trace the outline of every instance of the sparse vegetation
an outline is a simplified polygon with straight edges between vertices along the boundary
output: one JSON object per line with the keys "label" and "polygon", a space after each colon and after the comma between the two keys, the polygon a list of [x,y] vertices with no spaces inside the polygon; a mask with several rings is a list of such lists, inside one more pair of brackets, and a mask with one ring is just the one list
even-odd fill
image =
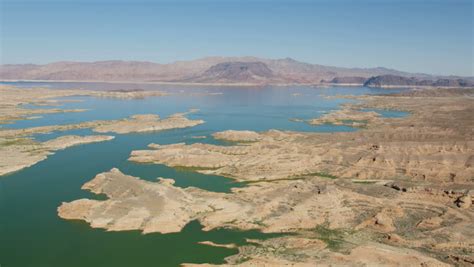
{"label": "sparse vegetation", "polygon": [[293,177],[283,178],[279,179],[275,179],[259,180],[245,181],[242,183],[247,184],[253,184],[257,183],[272,182],[285,181],[298,180],[302,180],[305,178],[301,176],[295,176]]}
{"label": "sparse vegetation", "polygon": [[260,220],[256,220],[252,222],[253,224],[264,227],[267,225]]}
{"label": "sparse vegetation", "polygon": [[27,138],[16,138],[12,139],[5,139],[0,142],[0,146],[4,146],[19,145],[30,145],[36,143],[32,140]]}
{"label": "sparse vegetation", "polygon": [[173,168],[177,170],[178,171],[187,171],[194,172],[204,170],[216,170],[219,168],[206,167],[188,166],[174,166]]}
{"label": "sparse vegetation", "polygon": [[374,180],[373,180],[352,180],[353,183],[362,184],[374,184],[378,182]]}
{"label": "sparse vegetation", "polygon": [[316,238],[326,243],[329,250],[334,251],[340,250],[345,242],[344,240],[344,236],[346,232],[344,230],[336,229],[331,229],[327,227],[322,225],[318,225],[314,230],[316,234]]}
{"label": "sparse vegetation", "polygon": [[251,258],[246,256],[244,257],[240,257],[236,260],[235,260],[234,264],[241,264],[245,262],[250,260]]}
{"label": "sparse vegetation", "polygon": [[324,178],[332,179],[336,179],[337,177],[326,172],[316,172],[307,174],[305,175],[309,176],[316,176]]}

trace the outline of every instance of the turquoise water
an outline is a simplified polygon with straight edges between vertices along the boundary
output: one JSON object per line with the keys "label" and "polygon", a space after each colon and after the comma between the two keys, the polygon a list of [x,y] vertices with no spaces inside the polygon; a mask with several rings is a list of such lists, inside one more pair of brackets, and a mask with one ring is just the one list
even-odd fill
{"label": "turquoise water", "polygon": [[[177,186],[186,187],[193,186],[216,192],[228,192],[232,188],[244,185],[220,176],[203,175],[193,172],[178,170],[161,165],[139,165],[127,161],[131,150],[144,149],[150,143],[167,144],[181,142],[191,143],[198,142],[221,144],[210,136],[213,132],[230,129],[239,130],[243,129],[261,131],[271,129],[324,132],[339,131],[354,131],[349,127],[325,125],[315,126],[288,120],[294,118],[309,119],[335,109],[348,99],[325,99],[324,95],[349,94],[370,94],[388,92],[381,89],[357,88],[269,87],[262,88],[178,87],[164,87],[155,85],[43,83],[39,85],[55,88],[118,89],[137,88],[167,90],[176,94],[168,96],[133,100],[101,99],[90,97],[72,97],[82,101],[65,103],[60,108],[86,108],[91,110],[81,113],[48,114],[39,119],[18,121],[3,127],[17,128],[70,123],[101,119],[118,119],[135,114],[155,113],[163,117],[192,108],[200,108],[199,112],[189,115],[190,118],[206,120],[205,124],[191,128],[144,134],[117,135],[112,141],[79,146],[60,151],[34,166],[0,178],[0,263],[2,267],[7,266],[176,266],[183,262],[204,263],[222,263],[225,257],[234,254],[238,250],[198,245],[198,241],[210,240],[219,243],[230,243],[245,244],[245,238],[267,238],[272,236],[254,231],[241,232],[229,229],[219,229],[208,232],[202,231],[198,222],[192,222],[179,234],[154,234],[142,235],[139,231],[111,232],[90,228],[85,222],[60,220],[55,210],[64,201],[70,201],[81,198],[100,198],[79,188],[99,173],[117,167],[125,173],[152,181],[159,177],[174,178]],[[35,135],[38,140],[43,141],[67,134],[91,135],[90,129]],[[203,92],[219,92],[219,95],[195,95]],[[21,86],[38,86],[34,83],[16,83]],[[206,136],[206,139],[196,139],[192,136]]]}

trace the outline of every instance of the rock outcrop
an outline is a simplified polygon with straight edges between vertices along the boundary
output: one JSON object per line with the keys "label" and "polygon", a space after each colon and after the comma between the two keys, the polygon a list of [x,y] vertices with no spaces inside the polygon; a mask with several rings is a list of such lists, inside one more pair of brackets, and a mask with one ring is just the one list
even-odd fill
{"label": "rock outcrop", "polygon": [[64,219],[87,221],[93,228],[103,228],[109,231],[139,230],[145,233],[159,232],[164,233],[179,232],[189,221],[198,220],[208,230],[223,227],[245,230],[258,229],[266,232],[291,234],[262,241],[258,240],[239,248],[239,254],[226,259],[231,264],[246,261],[244,267],[263,262],[313,265],[358,262],[366,264],[394,265],[397,261],[405,265],[427,263],[444,266],[440,260],[456,263],[448,257],[470,260],[463,253],[474,250],[474,244],[470,241],[474,236],[471,224],[474,214],[472,209],[460,209],[455,206],[449,195],[439,195],[423,192],[403,193],[381,185],[368,185],[304,175],[298,179],[253,183],[244,188],[233,189],[231,193],[217,193],[190,187],[186,188],[175,187],[171,179],[159,178],[157,182],[143,180],[121,173],[117,168],[110,171],[99,174],[81,188],[97,194],[106,194],[107,200],[81,199],[61,204],[57,214]]}

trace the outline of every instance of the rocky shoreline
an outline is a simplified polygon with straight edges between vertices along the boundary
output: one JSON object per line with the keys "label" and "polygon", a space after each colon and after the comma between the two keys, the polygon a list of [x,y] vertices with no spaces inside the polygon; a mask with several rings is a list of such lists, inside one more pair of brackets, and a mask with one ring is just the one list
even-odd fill
{"label": "rocky shoreline", "polygon": [[20,120],[40,114],[44,114],[68,112],[81,112],[86,110],[81,109],[73,110],[68,110],[53,108],[37,109],[25,108],[22,106],[27,104],[35,106],[53,106],[68,101],[66,100],[58,100],[58,98],[77,96],[88,96],[110,98],[132,99],[149,97],[154,96],[164,96],[168,94],[160,91],[101,91],[79,90],[67,89],[69,90],[57,90],[39,87],[31,88],[20,88],[13,86],[0,85],[0,124],[8,123],[16,120]]}
{"label": "rocky shoreline", "polygon": [[[187,112],[174,114],[167,118],[162,119],[157,115],[153,114],[135,115],[128,119],[116,120],[91,121],[74,124],[43,126],[19,129],[0,128],[0,154],[9,156],[0,158],[0,176],[14,172],[33,165],[45,159],[55,151],[78,145],[112,140],[114,136],[95,135],[85,136],[68,135],[44,142],[39,142],[33,139],[31,135],[50,133],[54,131],[65,131],[77,129],[92,129],[93,132],[122,134],[168,130],[195,126],[205,122],[201,120],[191,120],[185,117],[189,113],[195,112],[198,110],[191,110]],[[56,105],[63,102],[55,99],[60,97],[73,96],[83,96],[106,97],[127,99],[167,95],[159,91],[109,91],[105,92],[99,91],[71,90],[55,90],[44,88],[19,88],[8,86],[0,86],[0,124],[4,124],[12,121],[26,119],[31,115],[70,112],[81,112],[85,110],[43,109],[23,108],[25,104],[40,106]]]}

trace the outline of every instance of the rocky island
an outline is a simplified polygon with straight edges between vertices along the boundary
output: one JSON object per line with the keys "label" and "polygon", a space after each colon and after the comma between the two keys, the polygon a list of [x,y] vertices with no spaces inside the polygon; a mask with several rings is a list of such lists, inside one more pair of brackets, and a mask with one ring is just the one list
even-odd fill
{"label": "rocky island", "polygon": [[136,115],[132,116],[130,119],[126,119],[113,121],[105,121],[96,123],[97,126],[92,129],[95,132],[103,133],[110,132],[121,134],[132,133],[149,132],[183,128],[192,127],[204,123],[204,120],[191,120],[185,117],[185,115],[196,111],[198,110],[194,110],[184,113],[176,113],[165,119],[160,119],[159,115],[152,114]]}

